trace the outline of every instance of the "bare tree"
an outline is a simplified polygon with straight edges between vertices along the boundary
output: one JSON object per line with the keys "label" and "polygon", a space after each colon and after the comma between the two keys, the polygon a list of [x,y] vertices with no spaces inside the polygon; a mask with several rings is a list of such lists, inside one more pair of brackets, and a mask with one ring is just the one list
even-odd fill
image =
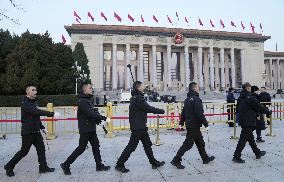
{"label": "bare tree", "polygon": [[[13,17],[9,16],[6,14],[7,10],[5,9],[0,9],[0,21],[4,19],[3,18],[13,22],[14,23],[20,25],[20,24],[19,20]],[[9,0],[10,4],[15,8],[20,11],[26,12],[25,11],[21,4],[16,3],[16,1],[14,0]]]}

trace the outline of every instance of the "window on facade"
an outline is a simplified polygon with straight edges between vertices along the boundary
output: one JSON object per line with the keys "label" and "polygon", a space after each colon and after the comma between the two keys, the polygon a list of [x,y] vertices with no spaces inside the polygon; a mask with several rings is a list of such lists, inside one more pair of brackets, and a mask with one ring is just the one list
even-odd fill
{"label": "window on facade", "polygon": [[272,69],[272,78],[274,74],[273,70]]}
{"label": "window on facade", "polygon": [[137,55],[136,51],[131,51],[131,60],[137,60]]}
{"label": "window on facade", "polygon": [[124,53],[125,55],[124,51],[117,51],[117,60],[124,60]]}
{"label": "window on facade", "polygon": [[112,58],[112,56],[111,51],[104,51],[104,60],[111,60]]}

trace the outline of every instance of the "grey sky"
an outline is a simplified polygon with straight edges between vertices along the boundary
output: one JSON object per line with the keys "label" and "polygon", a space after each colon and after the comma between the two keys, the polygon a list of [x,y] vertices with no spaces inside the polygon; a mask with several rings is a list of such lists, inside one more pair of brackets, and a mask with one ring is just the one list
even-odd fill
{"label": "grey sky", "polygon": [[[66,38],[68,43],[70,43],[70,38],[64,28],[64,25],[70,25],[76,21],[72,14],[75,9],[82,19],[81,23],[94,23],[86,17],[89,10],[94,17],[97,24],[112,24],[135,25],[142,25],[140,15],[142,14],[145,20],[144,26],[157,26],[202,29],[212,29],[210,23],[211,18],[217,28],[213,30],[237,31],[241,32],[241,19],[246,27],[245,32],[251,32],[249,25],[251,21],[255,26],[257,32],[260,32],[259,23],[262,23],[264,34],[272,36],[271,40],[265,41],[265,50],[275,51],[276,41],[278,45],[278,51],[284,51],[284,35],[283,37],[284,23],[283,19],[284,17],[284,0],[191,0],[174,0],[176,1],[165,0],[74,0],[15,0],[25,11],[17,9],[12,7],[9,0],[0,0],[0,11],[13,18],[18,19],[21,25],[17,25],[0,16],[0,28],[7,29],[14,33],[19,34],[28,29],[31,33],[42,33],[48,30],[55,42],[60,42],[62,33]],[[122,19],[121,23],[116,20],[113,15],[114,10]],[[107,22],[99,15],[102,10],[108,18]],[[219,22],[221,18],[224,22],[226,27],[222,30]],[[133,24],[127,17],[129,12],[135,20]],[[172,18],[174,25],[169,24],[167,18],[167,14]],[[159,19],[159,23],[154,22],[152,18],[153,13]],[[204,27],[199,26],[198,21],[198,17],[203,21]],[[230,24],[231,19],[238,27],[233,29]],[[189,28],[184,20],[185,15],[189,20]],[[178,22],[174,13],[178,12],[180,19]]]}

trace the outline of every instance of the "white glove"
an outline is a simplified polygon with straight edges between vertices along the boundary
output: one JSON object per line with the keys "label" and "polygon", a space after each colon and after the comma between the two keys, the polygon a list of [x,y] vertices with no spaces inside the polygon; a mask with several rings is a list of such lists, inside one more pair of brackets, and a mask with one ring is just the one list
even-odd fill
{"label": "white glove", "polygon": [[106,121],[104,121],[102,120],[100,124],[101,125],[105,126],[106,125]]}
{"label": "white glove", "polygon": [[112,120],[108,117],[107,116],[106,123],[110,123],[111,121]]}
{"label": "white glove", "polygon": [[48,133],[48,130],[46,129],[42,129],[42,132],[46,134]]}
{"label": "white glove", "polygon": [[54,117],[55,118],[59,118],[61,114],[59,112],[55,112]]}
{"label": "white glove", "polygon": [[209,126],[207,127],[205,127],[205,131],[208,132],[209,128]]}

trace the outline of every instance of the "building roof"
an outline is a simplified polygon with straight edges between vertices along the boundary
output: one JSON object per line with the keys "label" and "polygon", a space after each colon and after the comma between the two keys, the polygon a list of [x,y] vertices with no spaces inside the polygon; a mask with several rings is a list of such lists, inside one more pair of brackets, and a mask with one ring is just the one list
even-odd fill
{"label": "building roof", "polygon": [[279,52],[265,51],[264,53],[264,57],[284,57],[284,52]]}
{"label": "building roof", "polygon": [[244,41],[263,42],[271,38],[270,36],[265,36],[261,34],[249,33],[231,32],[221,31],[203,30],[191,29],[173,28],[159,27],[137,26],[115,25],[109,25],[87,24],[73,24],[70,26],[65,26],[65,28],[69,34],[69,35],[74,34],[107,34],[130,35],[135,35],[156,36],[160,36],[173,37],[177,33],[182,33],[185,38],[197,38],[208,39],[227,40]]}

